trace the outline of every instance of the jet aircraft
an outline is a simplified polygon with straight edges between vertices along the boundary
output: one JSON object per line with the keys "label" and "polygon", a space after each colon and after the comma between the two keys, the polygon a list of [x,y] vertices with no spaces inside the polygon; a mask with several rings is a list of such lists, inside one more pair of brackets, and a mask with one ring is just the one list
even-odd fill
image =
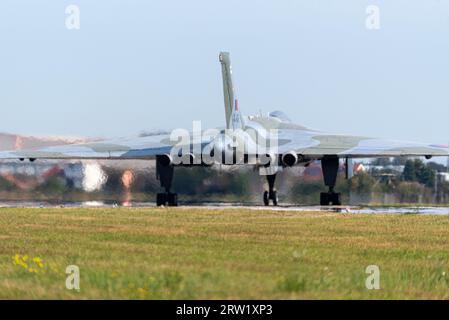
{"label": "jet aircraft", "polygon": [[178,202],[177,194],[172,192],[172,182],[176,166],[210,166],[214,164],[229,165],[249,165],[258,167],[267,180],[269,188],[263,194],[263,203],[277,205],[278,198],[275,186],[276,173],[286,168],[296,166],[308,166],[312,161],[321,160],[324,182],[328,190],[321,193],[320,205],[341,205],[341,196],[335,190],[340,161],[346,162],[346,176],[350,178],[350,166],[352,158],[409,157],[424,157],[428,159],[435,156],[449,156],[449,145],[430,144],[328,133],[310,129],[293,122],[282,112],[276,111],[263,115],[244,116],[241,112],[233,85],[230,55],[226,52],[220,52],[219,57],[222,74],[226,129],[212,130],[208,135],[201,131],[199,138],[179,139],[180,135],[164,134],[106,140],[89,143],[47,147],[30,150],[21,150],[0,152],[0,159],[13,159],[34,161],[41,159],[131,159],[156,161],[156,177],[160,182],[162,192],[158,193],[156,199],[157,205],[177,206]]}

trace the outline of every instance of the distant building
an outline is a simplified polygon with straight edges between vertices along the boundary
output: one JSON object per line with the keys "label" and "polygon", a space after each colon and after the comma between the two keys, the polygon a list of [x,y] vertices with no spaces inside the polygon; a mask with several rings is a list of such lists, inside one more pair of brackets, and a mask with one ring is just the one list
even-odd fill
{"label": "distant building", "polygon": [[372,171],[389,170],[396,173],[401,174],[403,171],[405,166],[403,165],[389,165],[383,166],[368,164],[364,164],[365,171]]}
{"label": "distant building", "polygon": [[437,174],[439,179],[441,180],[439,181],[449,182],[449,173],[447,172],[440,172]]}
{"label": "distant building", "polygon": [[84,176],[84,164],[80,162],[72,163],[47,161],[25,162],[21,162],[12,160],[14,161],[0,161],[0,176],[16,186],[17,188],[25,190],[32,188],[39,184],[40,184],[53,177],[60,177],[64,179],[69,187],[82,188]]}

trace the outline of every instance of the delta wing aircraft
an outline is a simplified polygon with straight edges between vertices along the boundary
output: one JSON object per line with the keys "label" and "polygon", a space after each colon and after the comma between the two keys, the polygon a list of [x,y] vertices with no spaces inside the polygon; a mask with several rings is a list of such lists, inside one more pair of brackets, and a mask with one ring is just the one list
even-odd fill
{"label": "delta wing aircraft", "polygon": [[107,140],[90,143],[48,147],[32,150],[8,151],[0,152],[0,159],[13,159],[34,161],[41,159],[110,159],[118,160],[125,159],[156,160],[156,177],[160,182],[162,192],[157,194],[156,202],[158,206],[165,205],[174,206],[178,205],[177,194],[170,192],[175,166],[209,166],[214,164],[229,165],[250,165],[258,167],[267,178],[268,188],[263,195],[264,205],[278,205],[278,199],[275,187],[276,174],[284,168],[296,166],[306,166],[316,160],[321,160],[324,182],[329,191],[321,193],[320,205],[341,205],[340,194],[335,192],[335,188],[340,161],[346,161],[347,178],[350,176],[350,162],[352,158],[407,157],[424,157],[428,159],[435,156],[449,156],[449,145],[426,144],[347,135],[333,134],[309,129],[293,122],[279,110],[266,115],[244,116],[240,112],[232,81],[232,73],[229,53],[221,52],[219,56],[222,72],[226,125],[226,129],[214,130],[193,134],[193,139],[187,131],[187,138],[183,137],[183,132],[136,137]]}

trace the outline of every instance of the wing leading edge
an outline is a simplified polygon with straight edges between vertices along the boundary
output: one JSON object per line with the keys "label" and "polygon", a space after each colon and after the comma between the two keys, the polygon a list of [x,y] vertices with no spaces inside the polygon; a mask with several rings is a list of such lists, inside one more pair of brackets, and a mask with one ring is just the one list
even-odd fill
{"label": "wing leading edge", "polygon": [[29,150],[24,150],[6,151],[0,152],[0,159],[94,159],[154,159],[157,155],[169,153],[172,148],[173,144],[170,140],[169,135],[157,135],[142,137],[125,138],[112,140],[106,140],[97,142],[80,144],[73,144],[47,147]]}
{"label": "wing leading edge", "polygon": [[342,158],[358,158],[407,156],[411,157],[418,156],[428,157],[439,156],[449,156],[449,145],[430,144],[386,139],[324,133],[306,130],[280,130],[279,141],[290,141],[279,147],[280,153],[288,152],[293,150],[298,154],[314,158],[319,158],[330,155],[336,155]]}
{"label": "wing leading edge", "polygon": [[[300,155],[318,159],[330,155],[342,158],[364,158],[406,156],[412,157],[419,156],[425,157],[444,156],[449,156],[449,145],[428,144],[395,140],[344,135],[321,133],[316,131],[291,129],[279,129],[277,153],[281,155],[292,151]],[[175,143],[171,141],[168,134],[143,137],[126,138],[88,143],[46,147],[33,150],[0,151],[0,159],[96,159],[155,159],[157,155],[170,154]],[[208,139],[204,144],[210,143]]]}

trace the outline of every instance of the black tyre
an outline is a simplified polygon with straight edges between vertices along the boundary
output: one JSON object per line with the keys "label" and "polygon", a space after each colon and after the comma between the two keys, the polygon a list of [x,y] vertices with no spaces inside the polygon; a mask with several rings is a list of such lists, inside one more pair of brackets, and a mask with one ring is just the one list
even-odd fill
{"label": "black tyre", "polygon": [[327,193],[321,193],[320,196],[320,205],[323,206],[328,206],[330,203],[329,194]]}
{"label": "black tyre", "polygon": [[265,191],[263,194],[263,201],[265,206],[268,206],[269,204],[269,195],[268,191]]}
{"label": "black tyre", "polygon": [[332,196],[332,200],[331,198],[332,204],[332,205],[337,206],[341,206],[341,193],[333,193]]}
{"label": "black tyre", "polygon": [[275,191],[273,191],[272,196],[273,205],[276,206],[278,205],[278,201],[277,192]]}
{"label": "black tyre", "polygon": [[171,206],[178,206],[178,202],[177,195],[176,193],[169,193],[168,196],[168,205]]}
{"label": "black tyre", "polygon": [[166,205],[167,199],[167,195],[164,193],[158,193],[157,195],[156,204],[157,206],[161,206]]}

